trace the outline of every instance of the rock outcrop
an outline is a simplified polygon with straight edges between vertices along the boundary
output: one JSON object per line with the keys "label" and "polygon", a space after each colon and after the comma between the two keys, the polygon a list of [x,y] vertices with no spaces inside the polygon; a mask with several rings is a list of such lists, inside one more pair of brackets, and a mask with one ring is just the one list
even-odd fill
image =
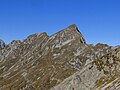
{"label": "rock outcrop", "polygon": [[2,40],[0,40],[0,48],[4,48],[5,46],[5,42]]}
{"label": "rock outcrop", "polygon": [[114,47],[103,44],[98,43],[96,46],[87,44],[84,38],[84,37],[78,29],[76,25],[73,24],[66,28],[50,36],[49,37],[46,33],[42,33],[34,34],[29,36],[24,40],[23,41],[15,40],[10,43],[0,50],[0,90],[119,90],[120,88],[120,83],[119,85],[120,79],[120,47]]}

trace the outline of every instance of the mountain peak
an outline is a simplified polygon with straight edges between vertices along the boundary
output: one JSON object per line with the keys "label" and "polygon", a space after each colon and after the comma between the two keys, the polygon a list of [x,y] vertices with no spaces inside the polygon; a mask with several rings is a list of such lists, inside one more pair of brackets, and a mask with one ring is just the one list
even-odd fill
{"label": "mountain peak", "polygon": [[50,39],[55,39],[60,42],[63,43],[61,42],[66,42],[75,40],[76,42],[76,40],[81,43],[84,44],[86,44],[86,42],[83,36],[79,30],[78,29],[76,25],[74,24],[71,25],[64,29],[56,33],[51,36],[50,35]]}
{"label": "mountain peak", "polygon": [[0,90],[67,90],[101,90],[114,90],[120,90],[120,84],[119,86],[120,80],[120,48],[119,46],[115,47],[109,46],[105,44],[98,43],[97,45],[86,44],[86,43],[81,32],[80,32],[75,24],[72,24],[66,28],[56,33],[51,36],[49,36],[45,33],[38,33],[28,36],[24,41],[14,40],[9,44],[5,46],[5,44],[1,39],[0,42],[0,47],[2,47],[2,49],[0,49]]}
{"label": "mountain peak", "polygon": [[81,35],[81,33],[78,28],[75,24],[72,24],[66,28],[72,30],[79,32]]}
{"label": "mountain peak", "polygon": [[75,28],[77,27],[75,24],[71,24],[71,25],[67,27],[72,28],[70,27]]}
{"label": "mountain peak", "polygon": [[82,34],[79,30],[77,26],[74,24],[72,24],[65,29],[66,30],[70,30],[71,34],[75,36],[75,37],[79,36],[80,37],[80,41],[81,43],[85,43],[86,45],[86,42],[83,35]]}

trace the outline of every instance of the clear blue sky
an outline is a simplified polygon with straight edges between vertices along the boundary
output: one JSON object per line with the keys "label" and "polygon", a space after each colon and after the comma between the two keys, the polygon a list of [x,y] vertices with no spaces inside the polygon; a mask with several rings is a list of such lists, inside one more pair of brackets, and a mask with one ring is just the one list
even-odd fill
{"label": "clear blue sky", "polygon": [[47,32],[49,36],[50,35],[68,26],[73,23],[76,24],[84,36],[87,42],[88,43],[95,44],[99,42],[101,43],[105,43],[111,45],[120,45],[120,0],[0,0],[0,39],[4,40],[6,43],[10,43],[12,40],[17,39],[21,40],[25,39],[28,35],[35,33],[42,32]]}

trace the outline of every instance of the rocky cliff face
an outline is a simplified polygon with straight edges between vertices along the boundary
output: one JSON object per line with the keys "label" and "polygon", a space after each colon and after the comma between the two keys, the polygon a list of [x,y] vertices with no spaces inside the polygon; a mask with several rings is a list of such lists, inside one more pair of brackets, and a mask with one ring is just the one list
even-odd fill
{"label": "rocky cliff face", "polygon": [[86,44],[86,42],[83,36],[76,26],[74,24],[56,33],[51,36],[49,36],[45,33],[34,34],[29,36],[25,40],[21,41],[17,40],[13,40],[10,44],[6,45],[3,49],[0,50],[0,90],[120,90],[120,57],[120,47],[112,47],[105,44],[90,45]]}

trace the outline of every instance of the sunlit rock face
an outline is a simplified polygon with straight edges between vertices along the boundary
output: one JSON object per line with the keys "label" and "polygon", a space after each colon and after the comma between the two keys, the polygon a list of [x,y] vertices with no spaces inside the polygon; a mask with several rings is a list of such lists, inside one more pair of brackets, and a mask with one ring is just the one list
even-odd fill
{"label": "sunlit rock face", "polygon": [[5,46],[5,42],[4,41],[0,39],[0,48],[4,48]]}
{"label": "sunlit rock face", "polygon": [[120,79],[120,47],[114,47],[99,43],[95,45],[95,46],[91,44],[87,44],[85,39],[84,38],[84,37],[75,24],[72,24],[66,28],[50,36],[48,36],[45,32],[43,33],[38,33],[28,36],[25,40],[21,41],[17,40],[13,40],[10,44],[6,45],[4,48],[0,49],[0,90],[120,90],[120,83],[119,85]]}
{"label": "sunlit rock face", "polygon": [[49,90],[120,90],[120,55],[118,55],[120,51],[120,47],[118,48],[113,50],[113,51],[106,54],[99,58],[94,60],[90,63],[86,65],[85,66],[85,67],[75,73],[61,82],[61,83],[56,86],[55,86]]}

